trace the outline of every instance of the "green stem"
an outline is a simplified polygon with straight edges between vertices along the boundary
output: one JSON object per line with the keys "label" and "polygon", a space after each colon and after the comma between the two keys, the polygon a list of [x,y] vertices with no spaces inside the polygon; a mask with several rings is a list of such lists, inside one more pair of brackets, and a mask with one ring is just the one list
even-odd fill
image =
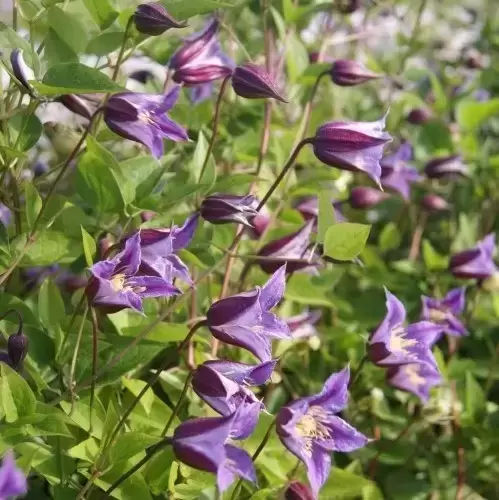
{"label": "green stem", "polygon": [[365,354],[362,358],[354,372],[351,374],[350,381],[348,385],[348,389],[350,390],[354,386],[360,375],[364,365],[368,358],[367,354]]}
{"label": "green stem", "polygon": [[17,0],[13,0],[12,11],[12,26],[14,31],[17,31],[18,25],[18,15]]}
{"label": "green stem", "polygon": [[119,54],[116,63],[112,76],[112,81],[116,81],[123,58],[125,50],[126,44],[129,34],[130,29],[133,24],[133,16],[131,16],[128,21],[125,30],[122,43],[121,45]]}
{"label": "green stem", "polygon": [[[92,376],[94,379],[97,369],[97,355],[98,333],[98,325],[96,313],[93,307],[90,310],[91,314],[92,326]],[[90,393],[90,398],[89,405],[90,403],[89,414],[89,424],[91,430],[92,428],[93,407],[95,396],[95,388],[96,382],[94,381],[91,386]]]}
{"label": "green stem", "polygon": [[[62,355],[68,339],[69,335],[69,333],[74,324],[79,313],[86,300],[86,295],[83,293],[81,298],[76,307],[72,315],[65,334],[60,346],[59,353]],[[57,362],[57,357],[56,360]]]}
{"label": "green stem", "polygon": [[186,395],[191,381],[193,376],[193,372],[189,372],[184,385],[182,392],[176,405],[172,413],[161,434],[162,437],[165,437],[169,430],[171,425],[178,414],[180,410],[182,404]]}

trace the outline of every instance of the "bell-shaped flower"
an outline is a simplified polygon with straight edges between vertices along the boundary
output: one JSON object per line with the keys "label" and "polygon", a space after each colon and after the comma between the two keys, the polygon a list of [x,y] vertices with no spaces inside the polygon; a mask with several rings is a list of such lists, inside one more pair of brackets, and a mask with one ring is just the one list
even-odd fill
{"label": "bell-shaped flower", "polygon": [[194,214],[186,220],[182,227],[174,226],[169,229],[141,229],[141,262],[140,269],[142,273],[162,277],[166,282],[171,283],[175,277],[187,283],[192,283],[188,267],[183,262],[175,253],[189,245],[194,235],[198,221],[198,214]]}
{"label": "bell-shaped flower", "polygon": [[427,177],[431,179],[450,178],[458,176],[468,176],[468,167],[464,164],[460,155],[451,155],[453,156],[438,157],[431,160],[426,164],[424,171]]}
{"label": "bell-shaped flower", "polygon": [[190,86],[205,84],[227,76],[231,74],[233,69],[233,63],[222,51],[219,43],[216,38],[218,27],[218,21],[214,18],[207,25],[202,32],[194,34],[185,39],[183,46],[174,53],[168,64],[169,68],[174,71],[172,78],[175,82]]}
{"label": "bell-shaped flower", "polygon": [[300,314],[285,319],[285,320],[290,330],[293,339],[305,339],[316,336],[318,333],[314,325],[319,321],[322,316],[322,310],[316,310],[312,311],[306,310]]}
{"label": "bell-shaped flower", "polygon": [[406,325],[406,311],[401,301],[392,294],[385,288],[387,313],[384,319],[375,331],[370,336],[368,347],[368,354],[372,362],[380,366],[402,365],[412,363],[427,363],[436,367],[436,362],[431,352],[431,347],[444,330],[443,326],[427,321],[423,321]]}
{"label": "bell-shaped flower", "polygon": [[409,111],[407,116],[407,120],[410,124],[417,125],[423,125],[429,122],[433,118],[433,114],[430,109],[424,108],[415,108]]}
{"label": "bell-shaped flower", "polygon": [[330,72],[332,80],[334,83],[340,86],[355,86],[371,80],[381,78],[381,75],[375,73],[365,67],[362,63],[352,60],[342,60],[340,59],[333,62]]}
{"label": "bell-shaped flower", "polygon": [[349,202],[352,208],[359,209],[368,209],[373,207],[381,203],[390,197],[390,195],[377,189],[365,186],[359,186],[352,188],[349,198]]}
{"label": "bell-shaped flower", "polygon": [[[241,426],[238,421],[241,415],[239,411],[227,417],[197,418],[185,421],[175,429],[172,440],[172,448],[177,459],[187,465],[196,469],[216,474],[218,487],[221,493],[229,488],[236,478],[241,477],[256,484],[257,478],[251,458],[246,451],[233,445],[231,440],[234,439],[234,429],[240,430]],[[248,428],[245,434],[250,435],[254,429]]]}
{"label": "bell-shaped flower", "polygon": [[491,233],[478,243],[475,247],[458,253],[452,256],[450,260],[449,267],[450,271],[456,278],[484,280],[496,274],[499,271],[493,259],[495,251],[495,234]]}
{"label": "bell-shaped flower", "polygon": [[240,385],[251,386],[259,386],[265,384],[270,378],[278,360],[273,360],[254,365],[231,361],[223,360],[210,360],[205,362],[204,365],[212,368],[232,381]]}
{"label": "bell-shaped flower", "polygon": [[175,142],[189,140],[186,130],[168,117],[165,113],[173,107],[179,96],[180,87],[176,86],[167,95],[159,95],[129,92],[115,94],[110,97],[104,109],[104,119],[108,127],[119,136],[142,144],[148,148],[153,156],[160,158],[164,151],[163,139],[169,139]]}
{"label": "bell-shaped flower", "polygon": [[160,2],[153,2],[140,4],[136,9],[133,17],[136,28],[140,33],[153,36],[157,36],[172,28],[183,28],[188,25],[184,22],[179,22],[174,19]]}
{"label": "bell-shaped flower", "polygon": [[263,271],[269,274],[273,273],[286,262],[286,272],[291,273],[308,268],[315,264],[311,261],[313,254],[309,248],[311,245],[311,235],[314,228],[315,220],[309,220],[300,230],[268,243],[262,247],[257,256],[266,258],[259,261],[260,266]]}
{"label": "bell-shaped flower", "polygon": [[337,373],[331,375],[325,383],[321,392],[316,395],[299,399],[282,407],[276,418],[276,431],[284,446],[305,464],[309,481],[314,497],[318,497],[319,490],[326,481],[330,472],[332,451],[349,452],[365,446],[369,439],[335,414],[346,408],[348,397],[348,384],[350,375],[348,367]]}
{"label": "bell-shaped flower", "polygon": [[254,354],[263,363],[271,360],[271,338],[285,339],[289,338],[289,329],[286,323],[269,311],[278,304],[284,294],[285,286],[285,277],[286,267],[282,266],[274,273],[263,287],[257,287],[251,291],[224,298],[212,304],[207,313],[207,323],[211,333],[216,338],[225,343],[243,348]]}
{"label": "bell-shaped flower", "polygon": [[236,67],[232,76],[232,86],[236,94],[242,97],[250,99],[267,98],[272,98],[284,102],[288,102],[281,94],[273,77],[263,66],[252,63],[246,63]]}
{"label": "bell-shaped flower", "polygon": [[375,122],[329,122],[319,127],[311,141],[315,156],[324,163],[330,166],[349,171],[356,171],[365,173],[379,185],[381,174],[381,167],[379,162],[383,153],[383,147],[392,140],[391,136],[383,131],[385,124],[385,117]]}
{"label": "bell-shaped flower", "polygon": [[142,299],[148,297],[168,297],[180,293],[176,287],[159,276],[144,275],[139,272],[141,260],[141,236],[139,232],[127,239],[124,250],[113,258],[98,262],[90,268],[92,276],[86,289],[86,293],[92,305],[108,313],[116,312],[126,308],[132,308],[142,313]]}
{"label": "bell-shaped flower", "polygon": [[442,380],[441,374],[436,367],[423,363],[414,363],[410,364],[389,367],[387,371],[387,380],[388,384],[400,390],[414,394],[421,399],[424,404],[429,400],[429,393],[431,388],[440,384]]}
{"label": "bell-shaped flower", "polygon": [[227,194],[214,194],[205,198],[201,204],[200,209],[200,214],[203,219],[213,224],[238,223],[251,227],[251,221],[258,213],[255,209],[258,203],[255,197],[251,195],[242,196]]}
{"label": "bell-shaped flower", "polygon": [[23,472],[17,467],[13,454],[9,451],[4,456],[0,470],[0,499],[7,499],[27,494],[28,489],[27,480]]}
{"label": "bell-shaped flower", "polygon": [[422,296],[422,308],[421,319],[430,321],[442,326],[445,333],[455,336],[462,336],[468,333],[466,328],[458,318],[457,316],[464,312],[465,304],[465,287],[450,290],[443,299],[439,299]]}

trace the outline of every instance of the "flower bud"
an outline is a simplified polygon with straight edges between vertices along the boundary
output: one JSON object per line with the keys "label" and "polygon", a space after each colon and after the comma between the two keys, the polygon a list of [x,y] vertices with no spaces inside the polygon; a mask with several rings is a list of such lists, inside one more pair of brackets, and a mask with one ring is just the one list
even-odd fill
{"label": "flower bud", "polygon": [[14,75],[17,79],[23,86],[30,95],[33,94],[33,89],[29,83],[30,80],[35,80],[35,75],[32,69],[28,67],[24,60],[23,55],[23,51],[20,49],[14,49],[11,54],[10,59]]}
{"label": "flower bud", "polygon": [[377,205],[391,196],[386,193],[370,187],[361,187],[354,187],[351,191],[349,199],[350,204],[353,208],[358,209],[366,209],[371,208]]}
{"label": "flower bud", "polygon": [[362,64],[356,61],[350,60],[337,60],[332,64],[331,71],[332,82],[340,86],[353,86],[361,84],[370,80],[380,78],[381,76],[369,70]]}
{"label": "flower bud", "polygon": [[426,194],[423,198],[421,203],[424,209],[430,212],[435,212],[444,211],[449,209],[449,205],[447,201],[443,198],[437,195],[433,194]]}
{"label": "flower bud", "polygon": [[242,97],[250,99],[263,98],[273,98],[282,102],[288,102],[282,97],[272,76],[268,73],[264,67],[253,63],[246,63],[236,67],[232,76],[232,86],[236,94]]}
{"label": "flower bud", "polygon": [[156,214],[156,212],[149,210],[145,210],[140,213],[140,217],[142,222],[147,222],[153,219]]}
{"label": "flower bud", "polygon": [[58,100],[63,104],[66,108],[74,113],[79,115],[90,120],[94,112],[92,108],[86,100],[74,94],[66,94],[60,96]]}
{"label": "flower bud", "polygon": [[427,176],[431,179],[436,178],[436,179],[448,177],[463,176],[467,176],[467,166],[462,161],[461,156],[457,155],[452,156],[438,157],[431,160],[426,164],[424,171]]}
{"label": "flower bud", "polygon": [[157,36],[162,34],[169,29],[174,28],[183,28],[187,26],[187,23],[177,21],[169,14],[164,6],[159,2],[140,4],[135,11],[134,18],[135,27],[140,33],[153,36]]}
{"label": "flower bud", "polygon": [[18,369],[25,358],[27,354],[28,350],[28,337],[22,333],[22,321],[20,324],[18,332],[9,336],[7,344],[7,351],[13,367],[14,369]]}
{"label": "flower bud", "polygon": [[0,224],[1,224],[5,227],[9,226],[12,220],[13,215],[11,210],[5,205],[2,203],[0,203]]}
{"label": "flower bud", "polygon": [[407,116],[407,120],[410,124],[417,125],[423,125],[427,123],[432,119],[432,115],[431,111],[425,108],[414,108],[409,112]]}
{"label": "flower bud", "polygon": [[37,161],[33,167],[33,174],[35,178],[41,176],[49,171],[49,167],[47,163],[41,161]]}
{"label": "flower bud", "polygon": [[258,213],[255,209],[257,205],[257,201],[254,196],[250,195],[245,196],[241,196],[225,194],[214,194],[204,199],[200,208],[200,214],[205,220],[213,224],[222,224],[234,222],[252,227],[249,219],[253,218]]}
{"label": "flower bud", "polygon": [[284,496],[284,500],[314,500],[314,496],[309,486],[299,481],[292,481],[288,486],[285,491]]}

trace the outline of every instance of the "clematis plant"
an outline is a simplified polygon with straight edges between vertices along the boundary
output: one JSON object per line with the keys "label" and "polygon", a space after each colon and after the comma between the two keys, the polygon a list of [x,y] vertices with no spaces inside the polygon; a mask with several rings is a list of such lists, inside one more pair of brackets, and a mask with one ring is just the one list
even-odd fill
{"label": "clematis plant", "polygon": [[410,364],[389,367],[387,371],[387,382],[392,386],[403,391],[411,393],[420,398],[423,403],[427,402],[429,398],[430,389],[435,386],[441,385],[442,377],[438,369],[426,363],[412,363]]}
{"label": "clematis plant", "polygon": [[0,499],[6,499],[26,494],[28,490],[27,480],[23,473],[16,465],[13,453],[9,451],[4,455],[2,463],[0,467]]}

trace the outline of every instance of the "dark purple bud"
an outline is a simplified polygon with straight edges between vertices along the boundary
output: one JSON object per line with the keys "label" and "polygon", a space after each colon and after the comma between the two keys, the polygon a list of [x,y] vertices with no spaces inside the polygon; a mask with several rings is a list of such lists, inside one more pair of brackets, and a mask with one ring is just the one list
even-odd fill
{"label": "dark purple bud", "polygon": [[145,84],[150,80],[154,79],[154,75],[151,71],[145,70],[139,70],[137,71],[132,72],[134,73],[129,74],[129,78],[137,81],[143,84]]}
{"label": "dark purple bud", "polygon": [[79,115],[85,118],[90,119],[95,111],[95,107],[91,106],[88,101],[74,94],[67,94],[60,96],[58,100],[68,109],[74,113]]}
{"label": "dark purple bud", "polygon": [[140,217],[142,222],[147,222],[153,219],[156,214],[156,212],[149,210],[145,210],[140,213]]}
{"label": "dark purple bud", "polygon": [[309,52],[308,56],[310,65],[311,64],[314,64],[319,62],[319,57],[320,53],[316,51],[312,51],[314,52]]}
{"label": "dark purple bud", "polygon": [[449,269],[455,278],[470,279],[484,280],[497,273],[498,269],[494,261],[494,254],[496,249],[495,242],[495,234],[490,232],[483,240],[479,241],[475,247],[460,252],[451,256],[449,264]]}
{"label": "dark purple bud", "polygon": [[250,99],[263,98],[273,98],[282,102],[288,102],[280,93],[275,82],[273,77],[268,73],[264,67],[253,63],[246,63],[236,67],[232,76],[232,86],[236,94],[242,97]]}
{"label": "dark purple bud", "polygon": [[449,205],[447,201],[443,198],[437,195],[433,194],[426,194],[421,201],[422,205],[427,211],[432,212],[444,211],[449,209]]}
{"label": "dark purple bud", "polygon": [[11,362],[11,366],[15,369],[18,369],[25,358],[27,354],[28,350],[28,337],[23,334],[23,321],[21,316],[16,310],[10,310],[1,317],[3,318],[7,314],[11,313],[11,312],[16,314],[18,318],[19,324],[17,333],[10,335],[8,339],[7,346],[7,351]]}
{"label": "dark purple bud", "polygon": [[284,496],[284,500],[314,500],[314,496],[309,486],[301,482],[297,481],[292,481],[288,486],[285,491]]}
{"label": "dark purple bud", "polygon": [[153,36],[157,36],[162,34],[169,29],[174,28],[183,28],[187,26],[187,23],[177,21],[169,14],[164,6],[159,2],[153,2],[155,3],[140,4],[137,8],[134,14],[134,22],[136,28],[140,33]]}
{"label": "dark purple bud", "polygon": [[213,224],[222,224],[234,222],[252,227],[250,221],[258,213],[255,209],[258,203],[255,197],[251,195],[241,196],[226,194],[214,194],[204,199],[200,208],[200,213],[203,219]]}
{"label": "dark purple bud", "polygon": [[408,113],[407,118],[408,122],[414,125],[422,125],[428,123],[432,118],[432,112],[426,108],[414,108]]}
{"label": "dark purple bud", "polygon": [[354,187],[351,191],[349,199],[350,204],[353,208],[360,209],[366,209],[371,208],[377,205],[391,196],[386,193],[370,187],[361,187]]}
{"label": "dark purple bud", "polygon": [[33,167],[33,173],[35,178],[38,177],[42,176],[44,174],[49,171],[49,167],[46,162],[37,161]]}
{"label": "dark purple bud", "polygon": [[467,166],[462,161],[461,156],[457,155],[452,156],[438,157],[429,161],[426,165],[424,171],[427,177],[439,179],[440,178],[462,176],[467,176],[468,172]]}
{"label": "dark purple bud", "polygon": [[354,12],[360,8],[361,4],[361,0],[340,0],[339,2],[338,9],[341,13],[346,14],[350,14]]}
{"label": "dark purple bud", "polygon": [[13,73],[16,78],[23,86],[29,94],[33,94],[33,89],[29,83],[30,80],[35,80],[35,76],[33,71],[25,62],[23,56],[23,51],[20,49],[14,49],[11,54],[10,59],[12,67]]}
{"label": "dark purple bud", "polygon": [[356,61],[350,60],[337,60],[332,64],[331,71],[332,82],[340,86],[353,86],[361,84],[370,80],[377,79],[382,76],[369,70],[362,64]]}

